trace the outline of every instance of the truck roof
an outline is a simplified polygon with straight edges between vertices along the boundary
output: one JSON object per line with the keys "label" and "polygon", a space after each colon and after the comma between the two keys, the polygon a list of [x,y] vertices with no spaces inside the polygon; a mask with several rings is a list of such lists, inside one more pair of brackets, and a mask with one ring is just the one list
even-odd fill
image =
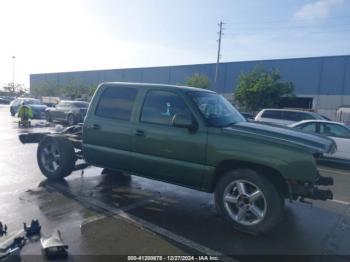
{"label": "truck roof", "polygon": [[186,91],[201,91],[215,93],[215,92],[210,90],[194,87],[185,86],[175,85],[166,84],[152,83],[146,83],[128,82],[104,82],[99,85],[109,85],[114,86],[112,85],[119,86],[133,86],[142,88],[143,87],[158,87],[164,89],[170,90],[174,89]]}

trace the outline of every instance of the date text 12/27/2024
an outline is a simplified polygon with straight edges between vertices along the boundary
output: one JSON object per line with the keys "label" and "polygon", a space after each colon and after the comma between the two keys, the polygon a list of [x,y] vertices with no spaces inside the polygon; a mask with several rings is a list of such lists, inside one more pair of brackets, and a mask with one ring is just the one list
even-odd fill
{"label": "date text 12/27/2024", "polygon": [[177,255],[173,256],[169,255],[165,256],[157,255],[153,256],[152,255],[148,256],[128,256],[127,259],[129,261],[218,261],[221,259],[217,256],[200,255],[196,256],[179,256]]}

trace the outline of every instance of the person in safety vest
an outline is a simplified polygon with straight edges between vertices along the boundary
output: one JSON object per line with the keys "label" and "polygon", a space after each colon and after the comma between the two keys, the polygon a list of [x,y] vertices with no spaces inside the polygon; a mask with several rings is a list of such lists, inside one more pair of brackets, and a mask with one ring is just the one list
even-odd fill
{"label": "person in safety vest", "polygon": [[21,105],[18,110],[18,117],[20,118],[19,125],[26,126],[30,126],[30,119],[33,118],[33,114],[32,110],[30,106],[24,104],[24,101],[22,101]]}

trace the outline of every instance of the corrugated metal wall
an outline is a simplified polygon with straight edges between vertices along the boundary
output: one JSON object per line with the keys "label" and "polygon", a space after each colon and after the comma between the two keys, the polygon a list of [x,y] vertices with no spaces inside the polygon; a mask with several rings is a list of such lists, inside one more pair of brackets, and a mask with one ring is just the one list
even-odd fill
{"label": "corrugated metal wall", "polygon": [[[283,80],[293,82],[295,86],[295,93],[299,95],[350,95],[350,56],[334,56],[332,57],[300,58],[294,59],[269,60],[257,61],[237,62],[221,63],[219,69],[218,88],[214,90],[220,93],[232,93],[237,84],[240,73],[251,70],[255,65],[260,64],[269,69],[275,68],[280,71]],[[161,67],[143,68],[121,69],[74,72],[70,72],[43,74],[34,74],[30,75],[30,87],[33,88],[46,82],[62,84],[73,79],[80,83],[91,85],[96,85],[105,81],[119,81],[174,84],[183,84],[187,78],[195,73],[207,74],[213,83],[215,68],[215,64],[200,64],[196,65],[190,65]]]}

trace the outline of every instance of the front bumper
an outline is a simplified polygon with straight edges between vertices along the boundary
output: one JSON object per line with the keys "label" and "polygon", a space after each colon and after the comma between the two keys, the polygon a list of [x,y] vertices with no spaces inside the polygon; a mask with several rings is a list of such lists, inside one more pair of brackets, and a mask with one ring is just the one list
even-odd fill
{"label": "front bumper", "polygon": [[334,182],[333,178],[324,176],[318,175],[314,183],[306,182],[301,182],[293,181],[289,183],[291,196],[292,199],[295,200],[299,199],[303,201],[305,198],[315,200],[328,200],[333,199],[333,194],[331,190],[327,189],[321,189],[317,186],[331,186],[335,183]]}

